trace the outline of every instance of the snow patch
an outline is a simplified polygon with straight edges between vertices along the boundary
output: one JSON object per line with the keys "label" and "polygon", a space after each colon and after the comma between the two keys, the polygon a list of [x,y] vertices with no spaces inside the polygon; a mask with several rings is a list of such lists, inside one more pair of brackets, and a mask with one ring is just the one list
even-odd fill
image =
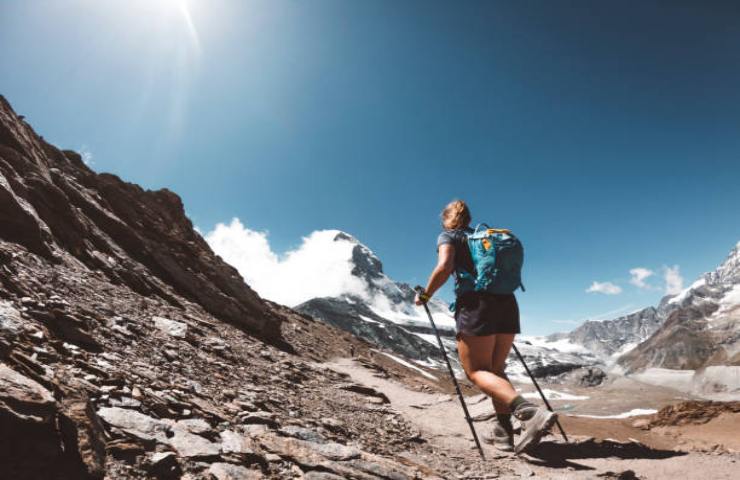
{"label": "snow patch", "polygon": [[574,414],[573,416],[590,418],[601,419],[622,419],[632,417],[634,416],[649,415],[657,413],[657,410],[653,409],[642,409],[638,408],[629,411],[618,414],[610,415],[598,415],[578,414]]}
{"label": "snow patch", "polygon": [[382,354],[402,365],[419,373],[425,377],[436,381],[437,379],[435,376],[416,366],[400,358],[385,352],[383,352],[376,350],[372,350]]}
{"label": "snow patch", "polygon": [[687,288],[681,291],[675,296],[668,301],[668,304],[675,304],[683,302],[691,292],[691,291],[704,285],[706,282],[705,278],[700,278]]}

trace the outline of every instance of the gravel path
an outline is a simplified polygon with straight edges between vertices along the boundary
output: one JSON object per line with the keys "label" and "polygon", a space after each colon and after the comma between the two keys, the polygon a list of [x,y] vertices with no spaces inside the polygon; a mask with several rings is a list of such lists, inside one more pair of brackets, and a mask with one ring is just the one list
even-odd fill
{"label": "gravel path", "polygon": [[[393,408],[419,429],[423,436],[440,453],[429,462],[453,462],[457,464],[446,468],[459,472],[458,478],[518,478],[529,476],[552,479],[621,478],[661,479],[692,478],[735,479],[740,466],[740,453],[685,452],[669,449],[652,448],[640,443],[609,440],[602,434],[608,421],[593,419],[593,437],[572,434],[571,444],[565,444],[561,438],[550,435],[545,438],[533,456],[518,457],[498,452],[489,445],[483,447],[488,461],[482,462],[479,458],[457,398],[450,395],[414,391],[396,381],[379,377],[352,359],[340,358],[324,365],[351,376],[353,381],[373,388],[385,394],[389,399]],[[466,398],[472,416],[492,411],[490,402],[481,395]],[[489,423],[476,423],[479,436],[491,427]],[[584,433],[584,424],[579,421],[579,433]],[[563,422],[568,429],[567,416]]]}

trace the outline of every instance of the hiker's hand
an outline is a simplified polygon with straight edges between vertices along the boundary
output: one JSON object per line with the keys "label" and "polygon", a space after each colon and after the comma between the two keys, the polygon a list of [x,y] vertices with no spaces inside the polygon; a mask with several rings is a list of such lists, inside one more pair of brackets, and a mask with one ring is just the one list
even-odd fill
{"label": "hiker's hand", "polygon": [[415,297],[414,303],[418,306],[420,306],[428,302],[430,297],[425,293],[417,293]]}

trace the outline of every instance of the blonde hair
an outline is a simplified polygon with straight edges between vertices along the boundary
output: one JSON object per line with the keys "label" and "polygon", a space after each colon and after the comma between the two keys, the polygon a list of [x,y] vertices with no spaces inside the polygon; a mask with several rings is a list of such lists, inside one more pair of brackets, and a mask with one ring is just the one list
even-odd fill
{"label": "blonde hair", "polygon": [[452,200],[443,210],[441,214],[442,226],[446,229],[450,230],[464,228],[469,226],[471,219],[470,211],[466,203],[461,200]]}

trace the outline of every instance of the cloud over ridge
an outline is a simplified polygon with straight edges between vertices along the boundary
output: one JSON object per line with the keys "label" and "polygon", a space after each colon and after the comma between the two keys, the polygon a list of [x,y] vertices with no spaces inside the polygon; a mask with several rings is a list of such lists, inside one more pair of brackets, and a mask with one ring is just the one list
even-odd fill
{"label": "cloud over ridge", "polygon": [[302,239],[301,246],[279,257],[270,247],[268,233],[249,229],[237,218],[233,218],[229,224],[220,223],[204,236],[211,248],[227,262],[236,268],[246,281],[260,296],[285,305],[294,306],[312,298],[334,296],[345,294],[366,295],[367,283],[352,274],[352,250],[355,244],[348,240],[335,240],[339,230],[327,230],[315,231]]}
{"label": "cloud over ridge", "polygon": [[651,270],[643,267],[637,267],[630,270],[629,272],[631,276],[630,283],[635,286],[642,289],[648,289],[652,287],[644,281],[655,273]]}

